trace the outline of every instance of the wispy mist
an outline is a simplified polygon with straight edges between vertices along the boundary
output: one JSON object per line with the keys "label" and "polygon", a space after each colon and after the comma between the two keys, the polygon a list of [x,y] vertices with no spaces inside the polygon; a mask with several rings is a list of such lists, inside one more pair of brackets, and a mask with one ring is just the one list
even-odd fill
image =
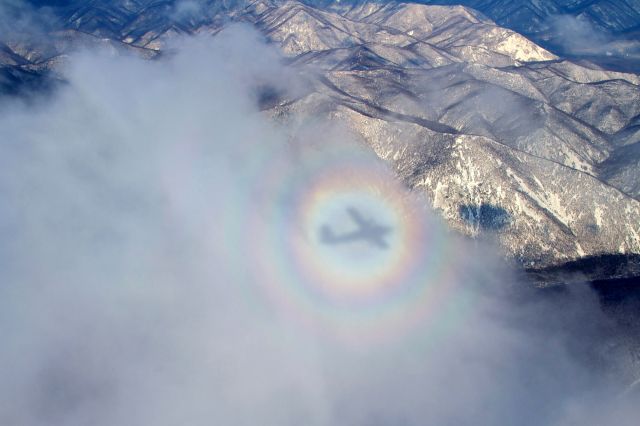
{"label": "wispy mist", "polygon": [[[235,26],[213,38],[183,40],[155,62],[107,53],[77,53],[64,71],[69,83],[38,105],[2,104],[0,129],[0,425],[405,425],[444,424],[565,425],[636,424],[638,411],[632,395],[621,396],[623,388],[616,371],[617,349],[598,349],[611,329],[592,294],[577,290],[553,298],[521,293],[513,275],[486,248],[468,244],[449,234],[413,194],[406,192],[388,169],[348,134],[313,117],[295,127],[278,126],[258,108],[256,91],[269,86],[282,96],[294,96],[304,85],[297,73],[281,64],[277,53],[261,42],[257,33]],[[338,216],[346,193],[378,222],[393,226],[396,237],[387,253],[370,247],[346,249],[318,245],[315,225]],[[388,261],[390,269],[369,272]],[[335,187],[342,192],[337,201],[331,199]]]}
{"label": "wispy mist", "polygon": [[620,36],[616,36],[601,29],[597,28],[589,21],[569,15],[557,15],[550,18],[547,23],[551,31],[552,40],[562,48],[564,54],[575,56],[603,56],[616,57],[627,60],[637,60],[640,56],[640,42]]}
{"label": "wispy mist", "polygon": [[31,2],[23,0],[3,0],[0,4],[0,35],[3,41],[13,41],[43,35],[47,30],[51,29],[57,19],[48,6],[55,6],[57,2],[49,2],[42,4],[38,4],[41,2]]}

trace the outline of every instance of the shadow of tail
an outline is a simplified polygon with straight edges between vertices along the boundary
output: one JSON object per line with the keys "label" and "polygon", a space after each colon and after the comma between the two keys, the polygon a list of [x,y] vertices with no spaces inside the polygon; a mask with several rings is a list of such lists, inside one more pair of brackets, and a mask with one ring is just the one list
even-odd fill
{"label": "shadow of tail", "polygon": [[331,244],[331,243],[335,243],[336,239],[335,235],[329,227],[325,225],[323,225],[320,229],[320,236],[321,242]]}

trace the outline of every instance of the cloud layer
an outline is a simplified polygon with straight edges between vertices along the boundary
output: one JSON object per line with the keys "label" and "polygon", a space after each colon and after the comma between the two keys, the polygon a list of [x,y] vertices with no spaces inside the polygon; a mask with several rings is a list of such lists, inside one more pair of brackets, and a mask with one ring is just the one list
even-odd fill
{"label": "cloud layer", "polygon": [[[520,293],[512,275],[482,247],[476,248],[449,235],[393,177],[392,173],[344,132],[310,118],[294,127],[278,127],[256,106],[257,92],[268,86],[280,93],[299,90],[296,72],[281,65],[277,54],[245,27],[233,27],[210,39],[181,40],[162,60],[150,61],[104,53],[79,53],[68,63],[68,84],[38,106],[4,102],[0,122],[0,396],[0,423],[15,425],[211,425],[532,424],[634,424],[638,414],[630,395],[622,398],[612,367],[617,352],[593,350],[611,329],[592,294],[579,292],[546,298]],[[397,241],[390,254],[410,246],[408,269],[369,276],[368,268],[349,270],[351,264],[314,263],[305,257],[324,252],[314,242],[315,231],[291,214],[314,189],[317,175],[333,183],[317,193],[331,197],[335,182],[352,182],[353,193],[367,192],[364,203],[376,219],[397,220],[396,233],[408,224],[431,238]],[[323,269],[334,267],[359,279],[344,279]],[[382,276],[387,287],[368,290]],[[371,192],[360,177],[371,176]],[[379,262],[403,262],[390,255]]]}

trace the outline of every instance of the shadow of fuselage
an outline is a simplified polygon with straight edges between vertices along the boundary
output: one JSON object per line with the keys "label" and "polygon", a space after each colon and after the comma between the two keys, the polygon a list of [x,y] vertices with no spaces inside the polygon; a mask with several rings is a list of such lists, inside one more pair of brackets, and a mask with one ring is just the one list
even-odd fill
{"label": "shadow of fuselage", "polygon": [[389,248],[389,245],[385,239],[385,237],[392,229],[386,226],[380,225],[370,220],[364,219],[362,215],[353,207],[348,207],[347,212],[357,226],[357,229],[346,233],[337,234],[327,225],[320,226],[320,240],[323,244],[334,245],[361,242],[365,242],[373,246],[383,249]]}

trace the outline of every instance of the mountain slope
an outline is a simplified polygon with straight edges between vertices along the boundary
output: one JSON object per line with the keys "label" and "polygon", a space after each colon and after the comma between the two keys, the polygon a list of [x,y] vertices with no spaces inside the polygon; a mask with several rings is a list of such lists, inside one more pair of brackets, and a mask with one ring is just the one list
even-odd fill
{"label": "mountain slope", "polygon": [[[58,10],[61,26],[45,40],[7,40],[0,56],[5,72],[20,79],[20,73],[56,72],[68,51],[80,47],[102,46],[130,51],[148,58],[157,56],[173,38],[185,34],[214,34],[230,22],[240,21],[256,26],[269,41],[281,47],[287,62],[309,80],[305,92],[292,99],[274,98],[264,105],[265,112],[285,121],[307,116],[322,116],[346,127],[392,165],[406,185],[424,194],[454,229],[468,235],[496,238],[510,257],[528,267],[541,268],[591,256],[640,253],[639,157],[640,77],[635,74],[608,71],[582,66],[562,59],[515,32],[499,26],[478,11],[459,6],[433,6],[387,2],[353,2],[321,8],[294,1],[200,2],[198,8],[183,10],[173,1],[96,1],[71,2]],[[502,2],[483,2],[484,7],[502,8]],[[580,5],[591,10],[603,2]]]}
{"label": "mountain slope", "polygon": [[[590,61],[608,69],[635,72],[640,69],[640,3],[636,0],[507,0],[415,0],[416,4],[445,5],[452,7],[460,4],[478,11],[504,27],[511,29],[530,38],[539,44],[559,55]],[[345,0],[339,1],[317,0],[304,0],[307,4],[326,7],[340,12],[353,8],[359,9],[368,4],[367,0]]]}

